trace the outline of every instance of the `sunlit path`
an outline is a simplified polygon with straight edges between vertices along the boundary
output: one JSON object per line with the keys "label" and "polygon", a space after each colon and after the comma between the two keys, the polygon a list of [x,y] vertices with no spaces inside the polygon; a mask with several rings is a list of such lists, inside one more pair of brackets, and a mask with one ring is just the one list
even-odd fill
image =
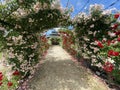
{"label": "sunlit path", "polygon": [[40,68],[36,72],[34,76],[29,82],[29,90],[108,90],[107,86],[102,82],[96,78],[88,71],[83,67],[79,65],[79,66],[76,64],[71,60],[71,56],[64,50],[59,46],[52,46],[48,51],[48,53]]}

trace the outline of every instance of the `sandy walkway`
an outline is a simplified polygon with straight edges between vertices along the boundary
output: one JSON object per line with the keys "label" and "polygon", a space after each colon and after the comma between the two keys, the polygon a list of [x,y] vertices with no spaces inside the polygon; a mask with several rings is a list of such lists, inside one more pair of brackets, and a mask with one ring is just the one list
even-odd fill
{"label": "sandy walkway", "polygon": [[52,46],[48,51],[48,53],[42,65],[38,71],[37,70],[33,78],[30,80],[29,85],[30,89],[28,90],[108,90],[106,85],[96,78],[88,71],[83,67],[81,66],[79,66],[72,61],[70,55],[64,50],[59,46]]}

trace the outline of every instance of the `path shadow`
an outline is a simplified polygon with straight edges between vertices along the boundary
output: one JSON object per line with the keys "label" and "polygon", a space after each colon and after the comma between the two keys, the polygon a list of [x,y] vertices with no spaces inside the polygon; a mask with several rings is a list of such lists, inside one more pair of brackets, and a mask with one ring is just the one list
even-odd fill
{"label": "path shadow", "polygon": [[[70,60],[62,60],[54,61],[55,58],[53,57],[51,58],[49,59],[51,60],[46,60],[39,69],[35,72],[34,76],[29,82],[29,88],[30,86],[29,90],[90,90],[89,88],[91,83],[90,82],[90,75],[93,75],[87,71],[86,70],[85,68],[81,66],[77,66],[75,63]],[[94,90],[99,90],[98,88],[94,88]]]}

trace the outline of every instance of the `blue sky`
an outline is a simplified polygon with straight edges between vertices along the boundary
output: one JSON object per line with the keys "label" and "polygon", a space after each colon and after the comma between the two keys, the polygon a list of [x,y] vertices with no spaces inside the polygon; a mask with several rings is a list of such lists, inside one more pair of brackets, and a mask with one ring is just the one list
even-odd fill
{"label": "blue sky", "polygon": [[[72,6],[74,7],[74,13],[73,11],[72,16],[75,16],[78,12],[83,11],[87,11],[89,7],[90,4],[95,4],[95,3],[99,4],[103,4],[105,8],[112,4],[113,3],[117,1],[118,1],[116,4],[111,7],[108,8],[114,8],[114,7],[118,9],[119,11],[120,9],[120,0],[89,0],[89,2],[88,4],[87,2],[88,0],[69,0],[69,4],[68,5],[69,7]],[[60,0],[62,7],[66,7],[68,0]],[[87,6],[85,8],[87,9],[80,10],[85,6],[83,5]],[[87,3],[87,4],[86,5],[86,3]]]}

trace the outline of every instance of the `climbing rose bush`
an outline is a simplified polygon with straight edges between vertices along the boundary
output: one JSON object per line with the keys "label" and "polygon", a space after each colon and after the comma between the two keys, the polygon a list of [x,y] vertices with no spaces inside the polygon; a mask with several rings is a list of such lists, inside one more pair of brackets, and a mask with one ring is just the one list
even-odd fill
{"label": "climbing rose bush", "polygon": [[49,46],[48,40],[46,36],[47,35],[40,35],[39,40],[40,40],[40,44],[41,48],[40,49],[40,53],[38,53],[42,55],[48,52],[46,51],[48,50],[50,45]]}
{"label": "climbing rose bush", "polygon": [[120,84],[120,75],[119,77],[120,67],[119,69],[120,65],[120,61],[119,63],[120,57],[120,48],[119,50],[120,42],[119,40],[120,36],[119,30],[120,30],[119,26],[120,26],[119,20],[120,14],[118,13],[114,15],[113,14],[113,18],[114,22],[112,22],[110,27],[110,31],[108,31],[108,36],[111,38],[107,38],[104,42],[101,43],[104,45],[104,48],[100,50],[100,56],[104,58],[105,59],[104,62],[105,62],[104,66],[109,66],[108,70],[105,69],[106,72],[110,74],[111,81],[113,81],[119,84]]}
{"label": "climbing rose bush", "polygon": [[62,44],[63,48],[67,50],[73,57],[76,57],[77,53],[76,47],[77,49],[77,47],[75,43],[75,38],[74,33],[69,30],[63,30],[59,31],[59,32],[62,38]]}
{"label": "climbing rose bush", "polygon": [[[44,35],[42,35],[40,36],[39,34],[46,30],[50,28],[67,24],[66,22],[69,17],[69,13],[70,12],[66,10],[65,12],[60,6],[59,0],[55,1],[56,0],[6,0],[7,3],[1,4],[0,11],[0,52],[3,51],[5,51],[6,55],[7,65],[11,72],[10,73],[11,74],[12,70],[15,72],[11,75],[8,74],[7,74],[6,79],[4,78],[5,81],[0,82],[1,87],[0,88],[2,90],[9,90],[4,88],[7,84],[11,90],[14,88],[16,88],[15,89],[22,84],[23,84],[24,81],[31,77],[34,73],[36,68],[37,68],[38,64],[42,57],[47,51],[48,47],[49,49],[49,43],[48,45],[47,40]],[[20,76],[20,80],[15,78],[15,81],[16,83],[13,82],[12,76]],[[6,76],[6,73],[9,73],[8,71],[2,74],[5,74]],[[66,15],[66,12],[67,12],[68,15]],[[14,87],[12,88],[10,88],[10,87]]]}
{"label": "climbing rose bush", "polygon": [[[79,51],[81,55],[84,59],[88,59],[90,61],[90,65],[92,66],[96,66],[100,69],[106,72],[107,73],[109,82],[114,82],[118,84],[120,84],[120,64],[120,48],[119,50],[120,44],[119,40],[120,36],[120,31],[119,24],[120,26],[119,19],[120,14],[118,13],[117,13],[113,15],[111,11],[115,9],[105,10],[104,9],[103,5],[94,4],[96,5],[91,5],[89,11],[90,9],[89,14],[84,13],[80,14],[74,18],[73,22],[76,29],[75,30],[78,39],[79,47]],[[107,13],[104,12],[107,11]]]}
{"label": "climbing rose bush", "polygon": [[3,73],[5,74],[4,77],[2,72],[0,75],[0,83],[1,87],[0,88],[4,90],[8,90],[3,88],[9,88],[14,89],[18,88],[19,85],[25,80],[33,75],[39,61],[39,58],[40,60],[45,52],[46,54],[46,52],[49,47],[49,45],[46,36],[42,35],[33,34],[26,32],[25,31],[20,34],[19,32],[14,32],[12,31],[8,33],[8,34],[5,38],[7,42],[6,45],[7,50],[4,51],[6,51],[6,55],[5,59],[7,59],[4,61],[8,62],[6,66],[10,66],[8,67],[10,70]]}
{"label": "climbing rose bush", "polygon": [[94,4],[96,5],[92,5],[91,4],[90,9],[88,16],[86,13],[81,13],[76,16],[73,20],[74,25],[76,29],[75,30],[78,40],[79,46],[80,44],[79,51],[81,51],[81,55],[85,58],[89,58],[87,59],[91,58],[91,55],[94,59],[95,58],[98,51],[102,48],[103,48],[103,46],[101,41],[101,39],[106,38],[107,38],[106,34],[109,32],[107,31],[109,28],[111,19],[111,15],[103,14],[102,15],[103,11],[103,6],[101,5]]}
{"label": "climbing rose bush", "polygon": [[[0,88],[2,90],[9,90],[5,88],[7,84],[8,87],[9,85],[10,90],[15,89],[22,84],[23,84],[24,81],[28,80],[28,78],[31,78],[35,71],[35,69],[40,65],[38,65],[40,60],[42,59],[44,54],[46,54],[48,47],[49,49],[49,45],[47,42],[47,38],[43,35],[38,35],[41,33],[46,30],[50,28],[54,28],[54,27],[63,25],[67,24],[66,22],[69,17],[69,11],[68,10],[64,11],[60,6],[59,0],[55,1],[56,0],[8,0],[10,1],[5,1],[9,3],[1,4],[0,11],[0,52],[3,51],[5,51],[6,55],[6,59],[8,68],[10,68],[10,72],[8,72],[2,73],[5,75],[7,73],[6,80],[4,77],[4,81],[0,82],[1,87]],[[16,76],[14,77],[20,76],[20,79],[12,79],[12,76]],[[12,70],[13,71],[15,72],[11,75],[10,76],[9,73],[11,74]],[[66,15],[66,11],[67,13],[68,15]]]}
{"label": "climbing rose bush", "polygon": [[10,32],[8,36],[6,38],[7,42],[7,46],[8,60],[11,65],[13,65],[13,69],[15,69],[16,71],[16,69],[20,71],[23,76],[28,76],[34,72],[34,67],[37,62],[38,62],[38,58],[40,57],[38,57],[39,53],[38,55],[39,51],[37,49],[39,48],[39,44],[38,39],[35,35],[25,32],[21,32],[24,34],[15,33],[14,32],[15,36],[12,35],[13,32]]}

